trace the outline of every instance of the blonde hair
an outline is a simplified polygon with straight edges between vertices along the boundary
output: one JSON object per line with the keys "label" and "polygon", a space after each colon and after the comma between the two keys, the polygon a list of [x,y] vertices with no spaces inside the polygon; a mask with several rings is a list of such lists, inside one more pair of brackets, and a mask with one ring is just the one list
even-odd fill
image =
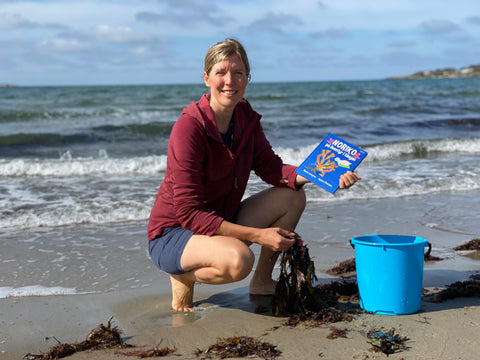
{"label": "blonde hair", "polygon": [[250,78],[250,67],[247,55],[245,49],[241,43],[234,39],[226,39],[226,40],[219,42],[211,47],[210,47],[205,56],[204,63],[204,71],[208,76],[213,66],[229,57],[237,55],[241,60],[245,67],[247,77]]}

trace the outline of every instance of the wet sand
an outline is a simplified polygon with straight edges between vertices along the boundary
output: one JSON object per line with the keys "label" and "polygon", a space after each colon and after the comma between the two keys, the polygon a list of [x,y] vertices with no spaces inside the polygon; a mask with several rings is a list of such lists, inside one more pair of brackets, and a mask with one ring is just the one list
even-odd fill
{"label": "wet sand", "polygon": [[[390,359],[467,359],[478,350],[478,332],[480,328],[480,300],[476,298],[460,298],[436,304],[422,300],[421,310],[415,314],[398,316],[378,315],[366,313],[360,314],[351,323],[336,323],[335,327],[348,329],[347,338],[328,340],[329,327],[310,329],[301,326],[294,328],[282,326],[286,319],[272,316],[268,313],[259,314],[254,312],[260,304],[268,308],[271,299],[263,297],[249,297],[248,292],[248,278],[239,283],[219,286],[197,285],[194,299],[196,308],[194,313],[179,313],[170,311],[170,287],[167,275],[159,272],[155,283],[150,287],[93,294],[0,299],[0,359],[20,359],[27,353],[43,353],[56,343],[53,339],[44,342],[45,337],[55,337],[63,343],[83,341],[93,327],[113,316],[115,325],[122,329],[127,342],[147,349],[158,345],[178,348],[177,353],[166,358],[195,359],[194,350],[216,343],[218,337],[253,336],[276,345],[282,353],[282,359],[359,359],[386,358],[385,354],[368,352],[370,347],[364,333],[374,327],[394,328],[400,335],[409,337],[409,350],[389,356]],[[439,256],[445,260],[425,264],[423,286],[429,289],[440,288],[455,281],[465,280],[472,274],[480,272],[480,263],[478,258],[461,255],[453,251],[453,247],[480,236],[478,224],[480,194],[445,194],[388,200],[339,202],[326,204],[309,204],[297,229],[309,246],[320,282],[329,282],[335,278],[322,272],[355,254],[349,243],[350,237],[367,234],[400,234],[422,236],[432,243],[432,255]],[[110,350],[74,354],[70,359],[112,359],[127,358]]]}

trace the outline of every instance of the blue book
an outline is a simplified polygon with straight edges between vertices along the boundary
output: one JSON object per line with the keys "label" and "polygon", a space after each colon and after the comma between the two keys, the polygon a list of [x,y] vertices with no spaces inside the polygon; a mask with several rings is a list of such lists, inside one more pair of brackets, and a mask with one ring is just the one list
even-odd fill
{"label": "blue book", "polygon": [[297,169],[296,173],[306,178],[312,182],[320,186],[333,194],[338,189],[340,176],[349,171],[353,171],[367,155],[367,152],[332,134],[328,134],[325,138]]}

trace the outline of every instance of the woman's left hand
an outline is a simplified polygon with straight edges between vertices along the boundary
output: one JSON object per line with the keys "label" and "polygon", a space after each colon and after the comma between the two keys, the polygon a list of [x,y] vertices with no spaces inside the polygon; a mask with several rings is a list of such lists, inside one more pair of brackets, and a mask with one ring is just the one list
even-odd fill
{"label": "woman's left hand", "polygon": [[342,175],[341,176],[339,182],[339,188],[342,189],[347,189],[353,185],[359,180],[361,180],[361,177],[355,172],[349,171]]}

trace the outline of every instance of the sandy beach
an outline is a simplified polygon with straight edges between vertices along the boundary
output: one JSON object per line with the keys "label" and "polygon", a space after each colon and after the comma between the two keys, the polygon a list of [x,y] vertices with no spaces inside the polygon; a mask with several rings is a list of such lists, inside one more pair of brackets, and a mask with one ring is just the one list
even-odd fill
{"label": "sandy beach", "polygon": [[[307,328],[301,325],[294,328],[283,326],[287,318],[273,316],[269,313],[255,313],[259,305],[269,306],[271,300],[266,297],[249,297],[248,292],[248,278],[239,283],[220,286],[197,285],[194,299],[196,307],[194,313],[179,313],[170,311],[170,289],[167,275],[149,266],[148,276],[155,276],[155,282],[152,286],[127,290],[59,296],[11,297],[0,299],[0,359],[20,359],[27,353],[37,354],[48,351],[56,342],[53,337],[64,343],[83,341],[92,328],[114,316],[113,323],[123,331],[126,342],[147,349],[158,345],[178,348],[177,352],[167,357],[173,359],[195,359],[194,350],[216,343],[218,337],[252,336],[275,345],[282,353],[279,359],[382,359],[388,357],[382,353],[372,353],[365,334],[372,328],[394,328],[397,333],[410,339],[407,343],[410,349],[389,356],[390,359],[473,359],[478,349],[478,332],[480,328],[480,302],[478,298],[459,298],[439,303],[432,303],[422,299],[421,310],[416,314],[393,316],[364,313],[355,316],[353,322],[335,323],[336,328],[348,329],[346,338],[328,339],[329,327]],[[355,254],[349,243],[351,237],[366,234],[399,234],[420,236],[432,243],[432,254],[444,260],[425,264],[423,286],[431,290],[444,287],[452,282],[466,280],[469,276],[480,272],[480,262],[473,257],[453,251],[452,248],[480,236],[478,226],[480,193],[440,194],[382,200],[332,202],[325,204],[309,204],[297,229],[309,246],[316,268],[319,282],[324,283],[337,279],[322,272]],[[76,353],[70,359],[128,359],[112,350]],[[150,265],[143,251],[131,263]],[[106,236],[100,232],[96,236]]]}

